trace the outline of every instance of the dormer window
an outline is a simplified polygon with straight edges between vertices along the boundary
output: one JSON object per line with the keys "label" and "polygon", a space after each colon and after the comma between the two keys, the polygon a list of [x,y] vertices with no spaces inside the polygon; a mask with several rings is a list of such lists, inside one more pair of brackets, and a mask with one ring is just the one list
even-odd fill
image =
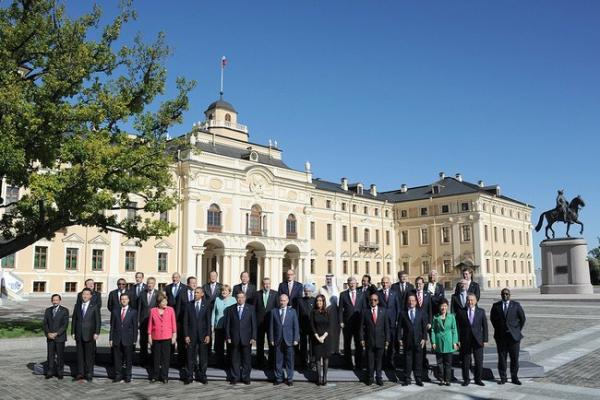
{"label": "dormer window", "polygon": [[209,114],[208,119],[210,120],[214,120],[214,115],[213,114]]}
{"label": "dormer window", "polygon": [[225,116],[225,121],[227,122],[231,122],[231,115],[228,113],[226,113]]}
{"label": "dormer window", "polygon": [[434,185],[432,188],[432,193],[435,194],[439,194],[440,192],[440,186],[438,185]]}
{"label": "dormer window", "polygon": [[251,151],[249,157],[250,160],[256,162],[258,161],[258,153],[255,151]]}
{"label": "dormer window", "polygon": [[358,195],[363,195],[363,186],[360,184],[358,184],[356,190]]}

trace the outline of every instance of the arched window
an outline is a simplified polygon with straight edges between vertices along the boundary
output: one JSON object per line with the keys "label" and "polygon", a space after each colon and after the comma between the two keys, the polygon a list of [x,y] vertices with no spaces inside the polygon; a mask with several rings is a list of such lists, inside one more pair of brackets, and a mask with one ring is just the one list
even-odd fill
{"label": "arched window", "polygon": [[231,115],[228,113],[226,113],[225,116],[225,121],[230,122],[231,122]]}
{"label": "arched window", "polygon": [[207,230],[210,232],[221,232],[221,212],[220,207],[216,204],[211,204],[207,212]]}
{"label": "arched window", "polygon": [[209,120],[213,120],[214,119],[214,115],[213,114],[209,114],[208,118]]}
{"label": "arched window", "polygon": [[297,221],[296,217],[292,214],[289,214],[286,221],[286,237],[289,238],[296,238],[297,236]]}
{"label": "arched window", "polygon": [[262,208],[258,205],[253,205],[250,212],[248,222],[248,226],[249,234],[254,235],[262,235]]}

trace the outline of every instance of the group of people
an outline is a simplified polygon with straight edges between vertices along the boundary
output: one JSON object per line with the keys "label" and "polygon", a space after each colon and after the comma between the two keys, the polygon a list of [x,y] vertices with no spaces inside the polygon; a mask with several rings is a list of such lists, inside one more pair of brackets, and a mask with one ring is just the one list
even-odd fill
{"label": "group of people", "polygon": [[[268,276],[262,279],[262,289],[257,289],[247,272],[241,272],[240,283],[232,287],[218,282],[217,271],[210,272],[208,282],[200,287],[195,277],[188,277],[184,285],[178,272],[172,275],[172,282],[161,291],[156,288],[156,280],[139,272],[135,276],[136,283],[129,288],[124,278],[118,280],[116,289],[108,294],[107,308],[110,313],[109,343],[114,364],[113,381],[130,383],[135,349],[139,339],[139,364],[150,368],[150,381],[168,382],[171,357],[174,351],[181,378],[187,385],[195,381],[206,384],[209,353],[214,352],[217,367],[224,369],[231,384],[250,384],[252,347],[256,346],[256,363],[259,368],[274,371],[274,384],[293,385],[295,368],[317,371],[316,385],[326,385],[330,356],[339,352],[339,337],[343,337],[343,358],[346,368],[361,371],[366,366],[365,383],[383,385],[382,371],[384,367],[396,369],[398,358],[403,359],[404,368],[403,385],[410,385],[412,375],[416,384],[422,386],[424,381],[430,381],[426,347],[429,340],[437,364],[435,375],[440,385],[450,385],[452,378],[452,356],[458,350],[462,366],[462,385],[469,385],[472,355],[474,359],[474,383],[482,386],[483,350],[488,341],[488,324],[485,311],[477,305],[480,294],[479,285],[472,279],[473,271],[467,267],[449,302],[434,270],[430,272],[427,283],[422,276],[410,284],[407,272],[401,271],[395,284],[387,276],[382,278],[380,289],[372,284],[369,275],[363,275],[360,288],[356,277],[349,277],[345,291],[339,292],[331,275],[326,275],[326,284],[317,290],[313,284],[303,284],[297,281],[294,270],[287,270],[285,279],[275,291]],[[100,334],[102,298],[94,289],[94,282],[89,278],[78,297],[72,314],[71,331],[77,348],[77,380],[92,380],[96,343]],[[490,313],[498,354],[499,385],[507,382],[507,357],[510,357],[511,382],[518,385],[519,349],[525,317],[522,307],[510,298],[510,289],[501,290],[502,300],[494,304]],[[61,303],[61,295],[54,294],[44,317],[44,329],[48,347],[47,379],[56,376],[62,380],[69,311]]]}

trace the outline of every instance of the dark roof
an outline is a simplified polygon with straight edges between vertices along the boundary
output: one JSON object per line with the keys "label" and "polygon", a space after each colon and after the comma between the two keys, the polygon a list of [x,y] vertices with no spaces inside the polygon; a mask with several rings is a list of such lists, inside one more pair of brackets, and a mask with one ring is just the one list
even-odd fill
{"label": "dark roof", "polygon": [[[218,154],[220,155],[237,159],[248,159],[249,151],[246,149],[215,143],[196,142],[196,147],[205,152],[210,153]],[[257,152],[258,156],[258,163],[282,168],[291,169],[280,159],[271,158],[267,155]]]}
{"label": "dark roof", "polygon": [[323,180],[319,178],[314,178],[313,183],[317,189],[333,192],[349,195],[355,195],[359,197],[375,200],[385,201],[386,199],[379,196],[372,196],[369,191],[369,188],[364,188],[363,184],[363,194],[361,195],[356,193],[356,189],[357,183],[349,184],[349,190],[343,190],[340,183],[336,183]]}
{"label": "dark roof", "polygon": [[[453,177],[448,177],[428,185],[409,188],[404,192],[397,190],[389,191],[380,193],[380,197],[394,203],[401,202],[425,199],[452,196],[479,192],[493,196],[497,196],[496,185],[482,187],[476,184],[464,181],[460,181]],[[498,197],[512,202],[531,207],[530,205],[503,195],[499,195]],[[439,188],[439,193],[434,193],[433,187],[437,185]]]}
{"label": "dark roof", "polygon": [[210,104],[205,111],[205,113],[210,110],[218,107],[219,108],[225,109],[235,113],[238,113],[235,109],[230,103],[225,101],[221,99],[218,100]]}

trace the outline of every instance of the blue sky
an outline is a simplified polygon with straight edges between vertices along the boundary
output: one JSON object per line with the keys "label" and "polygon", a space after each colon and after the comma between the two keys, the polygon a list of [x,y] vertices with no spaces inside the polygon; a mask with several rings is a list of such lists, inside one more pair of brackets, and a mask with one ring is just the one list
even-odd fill
{"label": "blue sky", "polygon": [[[439,172],[462,173],[467,181],[501,185],[504,194],[535,205],[534,226],[541,211],[552,208],[557,188],[564,188],[569,199],[579,193],[588,204],[581,214],[590,246],[595,246],[600,235],[600,193],[597,171],[600,137],[600,1],[556,1],[528,1],[139,1],[134,3],[139,19],[125,28],[123,37],[130,40],[139,30],[148,41],[163,30],[175,53],[168,61],[169,95],[173,94],[175,76],[182,76],[199,81],[183,124],[172,131],[173,136],[187,132],[195,121],[202,120],[205,107],[219,96],[219,57],[226,55],[225,98],[237,108],[240,122],[249,125],[252,142],[266,143],[270,137],[278,141],[288,165],[301,170],[306,159],[311,161],[315,177],[338,181],[342,176],[367,184],[376,183],[380,191],[398,188],[403,183],[413,186],[434,182]],[[66,3],[73,16],[90,8],[90,3],[70,1]],[[114,15],[116,2],[101,3],[107,17]],[[542,234],[535,234],[535,255]]]}

